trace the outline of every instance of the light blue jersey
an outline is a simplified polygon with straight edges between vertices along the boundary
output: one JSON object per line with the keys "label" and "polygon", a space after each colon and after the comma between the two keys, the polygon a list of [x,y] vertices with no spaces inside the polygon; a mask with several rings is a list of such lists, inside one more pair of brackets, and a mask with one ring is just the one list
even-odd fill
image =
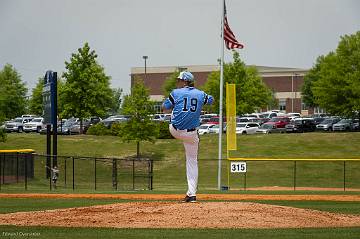
{"label": "light blue jersey", "polygon": [[200,115],[203,105],[208,104],[212,104],[213,100],[213,97],[193,87],[186,87],[182,88],[173,90],[163,104],[165,109],[169,109],[173,108],[171,122],[171,124],[180,130],[189,129],[194,129],[200,125]]}

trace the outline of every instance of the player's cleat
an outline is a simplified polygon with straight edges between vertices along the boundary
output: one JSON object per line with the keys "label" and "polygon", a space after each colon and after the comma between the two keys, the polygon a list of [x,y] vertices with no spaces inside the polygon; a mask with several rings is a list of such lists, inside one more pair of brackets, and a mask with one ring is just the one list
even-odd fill
{"label": "player's cleat", "polygon": [[186,196],[183,200],[182,202],[186,203],[191,202],[191,203],[198,202],[196,200],[196,196],[190,196],[186,195]]}

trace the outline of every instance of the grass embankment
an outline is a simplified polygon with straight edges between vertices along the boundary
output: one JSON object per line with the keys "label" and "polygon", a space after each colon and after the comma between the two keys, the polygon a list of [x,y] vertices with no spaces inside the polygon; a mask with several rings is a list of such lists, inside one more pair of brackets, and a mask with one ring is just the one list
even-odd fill
{"label": "grass embankment", "polygon": [[[238,137],[238,150],[232,155],[240,157],[269,158],[360,158],[360,133],[317,133],[295,134],[249,135]],[[344,172],[343,162],[297,162],[296,169],[296,181],[294,182],[294,162],[248,162],[248,171],[246,175],[246,187],[277,186],[293,187],[295,182],[297,187],[343,187]],[[154,143],[141,143],[141,152],[151,156],[155,160],[154,167],[154,191],[177,192],[186,189],[184,150],[182,145],[178,140],[171,140],[158,140]],[[132,155],[136,152],[136,143],[123,143],[118,137],[106,136],[101,137],[97,136],[79,135],[75,136],[58,136],[58,155],[101,157],[121,157]],[[206,135],[201,138],[199,156],[199,192],[207,192],[217,189],[217,173],[218,169],[217,150],[217,135]],[[0,143],[0,149],[10,149],[31,148],[40,154],[45,154],[46,136],[34,134],[9,134],[7,143]],[[77,160],[75,164],[75,172],[76,190],[87,190],[94,191],[94,162],[86,160]],[[97,166],[97,191],[112,191],[112,163],[98,161]],[[347,162],[345,169],[346,188],[360,188],[360,162]],[[44,180],[44,158],[36,161],[35,179],[29,182],[29,190],[48,190],[48,181]],[[67,160],[67,185],[65,189],[65,161],[59,158],[60,173],[59,186],[58,190],[65,190],[71,189],[72,175],[72,167],[71,162]],[[230,185],[232,189],[242,190],[245,185],[245,174],[231,174],[230,179]],[[227,163],[225,159],[222,164],[222,184],[227,186]],[[15,189],[14,185],[5,186],[1,190]],[[131,190],[131,188],[120,188],[120,190]],[[18,188],[22,190],[24,185],[20,184]]]}

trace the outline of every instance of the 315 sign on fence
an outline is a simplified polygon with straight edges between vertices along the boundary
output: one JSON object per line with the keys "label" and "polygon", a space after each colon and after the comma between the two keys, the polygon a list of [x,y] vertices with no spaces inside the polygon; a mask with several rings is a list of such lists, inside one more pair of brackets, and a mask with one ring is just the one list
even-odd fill
{"label": "315 sign on fence", "polygon": [[232,173],[245,173],[247,169],[246,164],[246,162],[231,162],[231,167],[230,165],[231,169],[230,168],[231,172]]}

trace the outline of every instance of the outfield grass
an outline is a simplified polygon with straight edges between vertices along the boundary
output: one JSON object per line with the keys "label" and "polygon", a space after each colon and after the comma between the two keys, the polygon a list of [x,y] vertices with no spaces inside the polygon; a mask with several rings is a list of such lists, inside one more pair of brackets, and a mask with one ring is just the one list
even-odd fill
{"label": "outfield grass", "polygon": [[[350,133],[317,133],[295,134],[249,135],[238,137],[238,150],[232,156],[245,157],[286,158],[360,158],[360,132]],[[158,140],[154,143],[141,143],[141,152],[155,159],[154,168],[154,191],[177,192],[186,189],[184,150],[182,144],[177,140],[172,139],[168,140]],[[68,155],[98,157],[120,157],[132,155],[136,152],[136,143],[123,143],[118,137],[102,136],[78,135],[74,136],[59,136],[58,155]],[[317,187],[333,187],[342,188],[344,175],[343,170],[343,162],[298,162],[296,170],[296,186]],[[294,162],[248,162],[248,172],[246,176],[246,187],[277,186],[294,187]],[[201,137],[199,157],[199,192],[217,190],[217,173],[218,169],[217,150],[218,135],[207,135]],[[8,135],[8,141],[0,144],[0,149],[8,149],[33,148],[37,153],[42,154],[46,151],[45,144],[46,136],[34,134],[18,134],[14,133]],[[76,190],[95,190],[94,179],[94,165],[92,161],[77,160],[75,167]],[[111,164],[99,162],[97,166],[97,191],[112,191],[111,176]],[[346,167],[346,188],[360,188],[360,162],[347,162]],[[28,190],[49,190],[49,182],[44,179],[44,162],[37,161],[35,170],[37,177],[29,182]],[[65,189],[64,176],[64,162],[59,160],[60,169],[59,190],[72,190],[71,183],[72,177],[71,166],[67,166],[67,184]],[[245,174],[231,174],[230,179],[231,189],[243,190],[245,183]],[[227,162],[225,159],[222,164],[222,185],[227,185]],[[2,186],[3,191],[10,190],[21,191],[24,187],[22,183],[18,185],[6,185]],[[119,188],[123,191],[131,190],[131,188]]]}

